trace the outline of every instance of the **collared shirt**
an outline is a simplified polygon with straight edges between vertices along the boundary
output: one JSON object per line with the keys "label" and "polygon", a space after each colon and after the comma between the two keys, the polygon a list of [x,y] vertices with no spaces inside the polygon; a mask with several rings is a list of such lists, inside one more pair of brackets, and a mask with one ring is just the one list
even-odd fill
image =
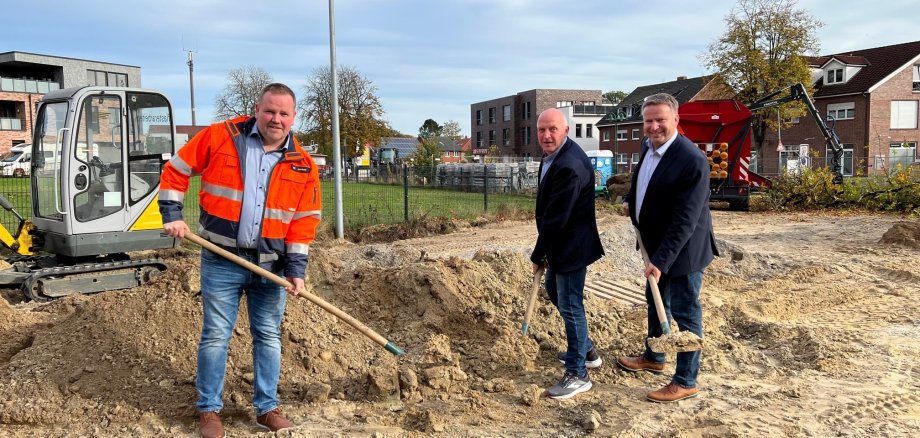
{"label": "collared shirt", "polygon": [[646,191],[651,178],[657,166],[667,151],[670,145],[674,142],[678,135],[676,131],[673,136],[661,146],[656,149],[651,145],[651,140],[649,146],[643,160],[637,176],[636,195],[636,220],[638,221]]}
{"label": "collared shirt", "polygon": [[[539,183],[542,183],[544,177],[552,163],[554,159],[558,154],[558,153],[561,148],[565,143],[565,141],[551,154],[547,155],[542,158],[543,162],[540,176]],[[566,137],[566,142],[568,139]]]}
{"label": "collared shirt", "polygon": [[257,249],[260,236],[268,184],[273,169],[283,156],[288,147],[289,140],[285,140],[283,146],[277,150],[266,153],[264,149],[264,144],[256,124],[254,124],[252,130],[246,137],[246,147],[242,170],[244,183],[243,198],[237,243],[238,247],[242,248]]}

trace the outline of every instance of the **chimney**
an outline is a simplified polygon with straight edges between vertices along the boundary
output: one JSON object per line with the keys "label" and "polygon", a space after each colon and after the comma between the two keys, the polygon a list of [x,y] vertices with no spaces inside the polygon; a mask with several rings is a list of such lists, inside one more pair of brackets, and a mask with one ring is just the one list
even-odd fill
{"label": "chimney", "polygon": [[686,76],[678,76],[677,79],[679,81],[686,80],[689,78]]}

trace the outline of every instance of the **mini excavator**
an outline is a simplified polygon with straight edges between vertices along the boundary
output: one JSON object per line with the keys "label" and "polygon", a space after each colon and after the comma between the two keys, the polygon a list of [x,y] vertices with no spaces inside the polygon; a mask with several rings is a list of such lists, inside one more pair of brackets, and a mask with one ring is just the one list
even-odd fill
{"label": "mini excavator", "polygon": [[87,294],[134,287],[147,283],[168,268],[162,259],[132,259],[127,253],[176,247],[178,241],[164,233],[157,200],[162,168],[175,151],[175,126],[170,103],[164,95],[155,91],[132,88],[91,86],[51,91],[43,96],[38,106],[33,132],[30,181],[31,216],[26,220],[16,208],[30,206],[24,202],[18,205],[0,194],[0,205],[19,221],[15,233],[0,225],[0,240],[14,254],[5,260],[12,266],[0,272],[0,287],[18,287],[33,301],[47,301],[73,294]]}

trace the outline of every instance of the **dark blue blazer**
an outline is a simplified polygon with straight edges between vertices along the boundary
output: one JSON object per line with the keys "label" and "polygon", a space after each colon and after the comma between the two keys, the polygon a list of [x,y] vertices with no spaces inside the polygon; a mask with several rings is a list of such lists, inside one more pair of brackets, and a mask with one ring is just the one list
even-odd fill
{"label": "dark blue blazer", "polygon": [[[594,173],[589,159],[581,147],[568,138],[560,147],[538,189],[535,212],[538,237],[530,260],[536,264],[542,264],[543,260],[547,260],[551,269],[558,272],[568,272],[586,267],[603,256],[604,252],[598,233],[595,214]],[[541,160],[540,170],[541,174],[544,164]]]}
{"label": "dark blue blazer", "polygon": [[718,255],[709,207],[710,181],[710,167],[704,154],[695,144],[682,135],[678,135],[655,169],[647,187],[639,218],[635,216],[637,178],[650,143],[647,138],[643,140],[639,162],[633,174],[630,190],[627,196],[632,223],[637,226],[652,264],[669,276],[679,276],[702,270]]}

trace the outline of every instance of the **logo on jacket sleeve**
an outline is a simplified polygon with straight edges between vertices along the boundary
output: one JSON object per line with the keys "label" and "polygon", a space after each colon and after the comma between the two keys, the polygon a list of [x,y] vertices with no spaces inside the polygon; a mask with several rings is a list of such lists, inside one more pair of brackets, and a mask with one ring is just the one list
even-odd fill
{"label": "logo on jacket sleeve", "polygon": [[300,166],[292,165],[291,168],[293,171],[303,173],[309,173],[311,169],[309,166]]}

